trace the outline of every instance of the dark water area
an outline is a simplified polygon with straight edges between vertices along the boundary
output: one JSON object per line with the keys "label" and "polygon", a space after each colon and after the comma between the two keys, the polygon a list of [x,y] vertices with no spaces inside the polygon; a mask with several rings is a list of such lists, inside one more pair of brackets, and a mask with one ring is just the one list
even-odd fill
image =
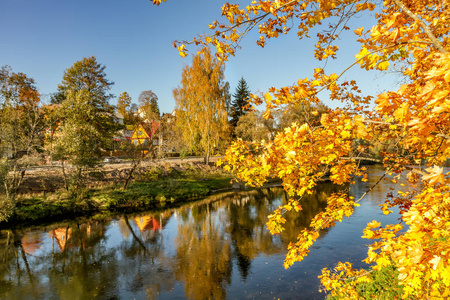
{"label": "dark water area", "polygon": [[[325,294],[318,292],[320,285],[318,277],[324,267],[332,267],[339,261],[350,261],[357,267],[367,267],[361,260],[366,257],[367,245],[372,242],[361,238],[362,232],[367,223],[375,219],[383,224],[398,222],[398,212],[387,216],[381,213],[378,205],[384,202],[386,193],[397,186],[386,180],[363,199],[354,214],[334,227],[323,232],[306,259],[285,270],[283,264],[288,243],[295,240],[301,229],[305,228],[313,217],[326,206],[326,197],[337,188],[329,183],[319,185],[315,194],[302,200],[303,210],[296,214],[287,216],[286,231],[273,237],[266,228],[267,216],[285,201],[285,195],[281,188],[264,189],[218,195],[178,208],[156,213],[152,212],[121,216],[107,221],[70,222],[18,230],[0,230],[0,299],[324,299]],[[371,168],[368,182],[357,181],[350,192],[357,199],[383,174],[381,170]]]}

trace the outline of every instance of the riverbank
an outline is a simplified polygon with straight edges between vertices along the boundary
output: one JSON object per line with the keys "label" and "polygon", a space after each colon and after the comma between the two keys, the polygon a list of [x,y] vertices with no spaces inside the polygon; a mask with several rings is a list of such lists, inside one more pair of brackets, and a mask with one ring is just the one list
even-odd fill
{"label": "riverbank", "polygon": [[[88,174],[90,180],[84,189],[77,192],[67,191],[62,188],[62,178],[59,178],[57,172],[50,173],[49,171],[28,175],[27,184],[23,188],[24,192],[17,199],[14,213],[10,217],[7,222],[0,223],[1,228],[54,222],[84,216],[99,218],[116,214],[142,211],[152,209],[159,209],[178,206],[188,201],[196,200],[219,191],[232,189],[231,179],[233,178],[231,174],[214,165],[207,165],[197,162],[184,162],[172,163],[160,162],[145,165],[136,170],[134,179],[126,189],[122,189],[124,179],[127,173],[127,168],[122,165],[100,168]],[[52,182],[50,193],[48,187],[50,186],[47,182]],[[37,185],[36,182],[45,184]]]}

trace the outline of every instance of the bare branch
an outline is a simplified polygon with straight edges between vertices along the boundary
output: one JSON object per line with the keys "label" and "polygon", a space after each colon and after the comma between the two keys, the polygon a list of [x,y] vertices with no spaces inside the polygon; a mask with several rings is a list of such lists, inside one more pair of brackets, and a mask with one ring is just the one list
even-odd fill
{"label": "bare branch", "polygon": [[375,162],[379,163],[383,163],[383,161],[379,159],[372,158],[366,157],[341,157],[341,159],[346,160],[363,160]]}

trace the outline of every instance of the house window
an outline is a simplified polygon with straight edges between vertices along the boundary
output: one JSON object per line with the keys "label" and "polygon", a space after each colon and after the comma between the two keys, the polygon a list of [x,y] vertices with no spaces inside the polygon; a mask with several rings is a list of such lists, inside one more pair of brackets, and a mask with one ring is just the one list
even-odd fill
{"label": "house window", "polygon": [[143,134],[141,130],[138,131],[138,136],[141,136]]}
{"label": "house window", "polygon": [[137,146],[139,142],[137,141],[139,140],[134,140],[134,145],[136,145]]}

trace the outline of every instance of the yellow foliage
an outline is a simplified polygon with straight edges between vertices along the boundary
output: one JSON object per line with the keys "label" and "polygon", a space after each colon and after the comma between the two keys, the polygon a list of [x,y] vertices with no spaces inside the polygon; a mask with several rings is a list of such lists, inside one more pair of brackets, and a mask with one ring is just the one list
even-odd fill
{"label": "yellow foliage", "polygon": [[[152,0],[152,3],[159,6],[161,4],[161,0]],[[166,2],[166,0],[162,0],[165,2]]]}
{"label": "yellow foliage", "polygon": [[[450,155],[450,29],[450,3],[442,0],[418,1],[394,0],[374,3],[363,0],[348,1],[290,0],[251,1],[243,10],[238,5],[226,3],[222,8],[223,23],[216,21],[209,27],[215,32],[196,38],[195,44],[215,46],[218,59],[226,60],[229,55],[234,55],[242,38],[255,27],[258,31],[257,45],[264,47],[267,41],[291,30],[295,23],[299,39],[308,38],[311,31],[318,32],[314,53],[317,60],[336,58],[339,52],[336,43],[340,35],[352,29],[362,47],[355,55],[355,66],[367,70],[376,69],[383,72],[397,62],[405,60],[406,66],[403,75],[408,80],[396,91],[389,91],[363,98],[355,80],[343,81],[340,73],[328,74],[321,67],[311,70],[312,77],[300,79],[292,86],[271,89],[262,97],[251,95],[254,105],[266,104],[266,117],[270,118],[272,109],[285,105],[320,102],[319,92],[326,90],[330,99],[346,105],[344,109],[333,109],[322,115],[319,126],[293,124],[287,129],[278,133],[272,142],[251,143],[236,141],[226,152],[227,167],[241,180],[259,187],[269,178],[279,176],[288,195],[296,199],[309,192],[325,174],[325,167],[332,182],[343,185],[354,184],[354,176],[365,176],[358,163],[374,148],[373,142],[392,145],[389,151],[383,152],[380,160],[387,173],[399,174],[411,168],[411,164],[427,160],[427,169],[406,175],[409,183],[424,187],[416,192],[399,191],[398,195],[389,195],[381,208],[384,213],[390,213],[390,208],[397,207],[401,214],[401,224],[382,226],[373,220],[364,231],[362,237],[378,240],[369,246],[367,262],[375,264],[370,268],[376,270],[391,265],[399,271],[398,281],[403,287],[403,298],[426,299],[442,299],[450,295],[450,252],[448,248],[450,233],[450,180],[442,168],[443,164]],[[358,201],[343,194],[336,194],[329,197],[327,209],[312,220],[310,229],[300,232],[297,242],[289,245],[285,263],[286,267],[304,258],[319,235],[319,231],[351,215]],[[354,270],[349,263],[339,263],[334,272],[324,269],[320,278],[325,291],[349,299],[359,299],[352,278],[359,282],[370,281],[365,272]],[[349,4],[358,12],[357,16],[376,9],[376,24],[363,34],[363,28],[346,27],[358,22],[348,22],[354,15],[349,9]],[[275,211],[269,218],[268,227],[273,234],[283,231],[283,211],[301,209],[292,202]],[[339,22],[328,22],[329,18],[339,18]],[[356,147],[355,141],[368,146]],[[181,44],[180,55],[186,54]]]}
{"label": "yellow foliage", "polygon": [[186,51],[187,51],[184,44],[183,44],[179,46],[178,49],[179,53],[181,57],[186,57],[187,55]]}

